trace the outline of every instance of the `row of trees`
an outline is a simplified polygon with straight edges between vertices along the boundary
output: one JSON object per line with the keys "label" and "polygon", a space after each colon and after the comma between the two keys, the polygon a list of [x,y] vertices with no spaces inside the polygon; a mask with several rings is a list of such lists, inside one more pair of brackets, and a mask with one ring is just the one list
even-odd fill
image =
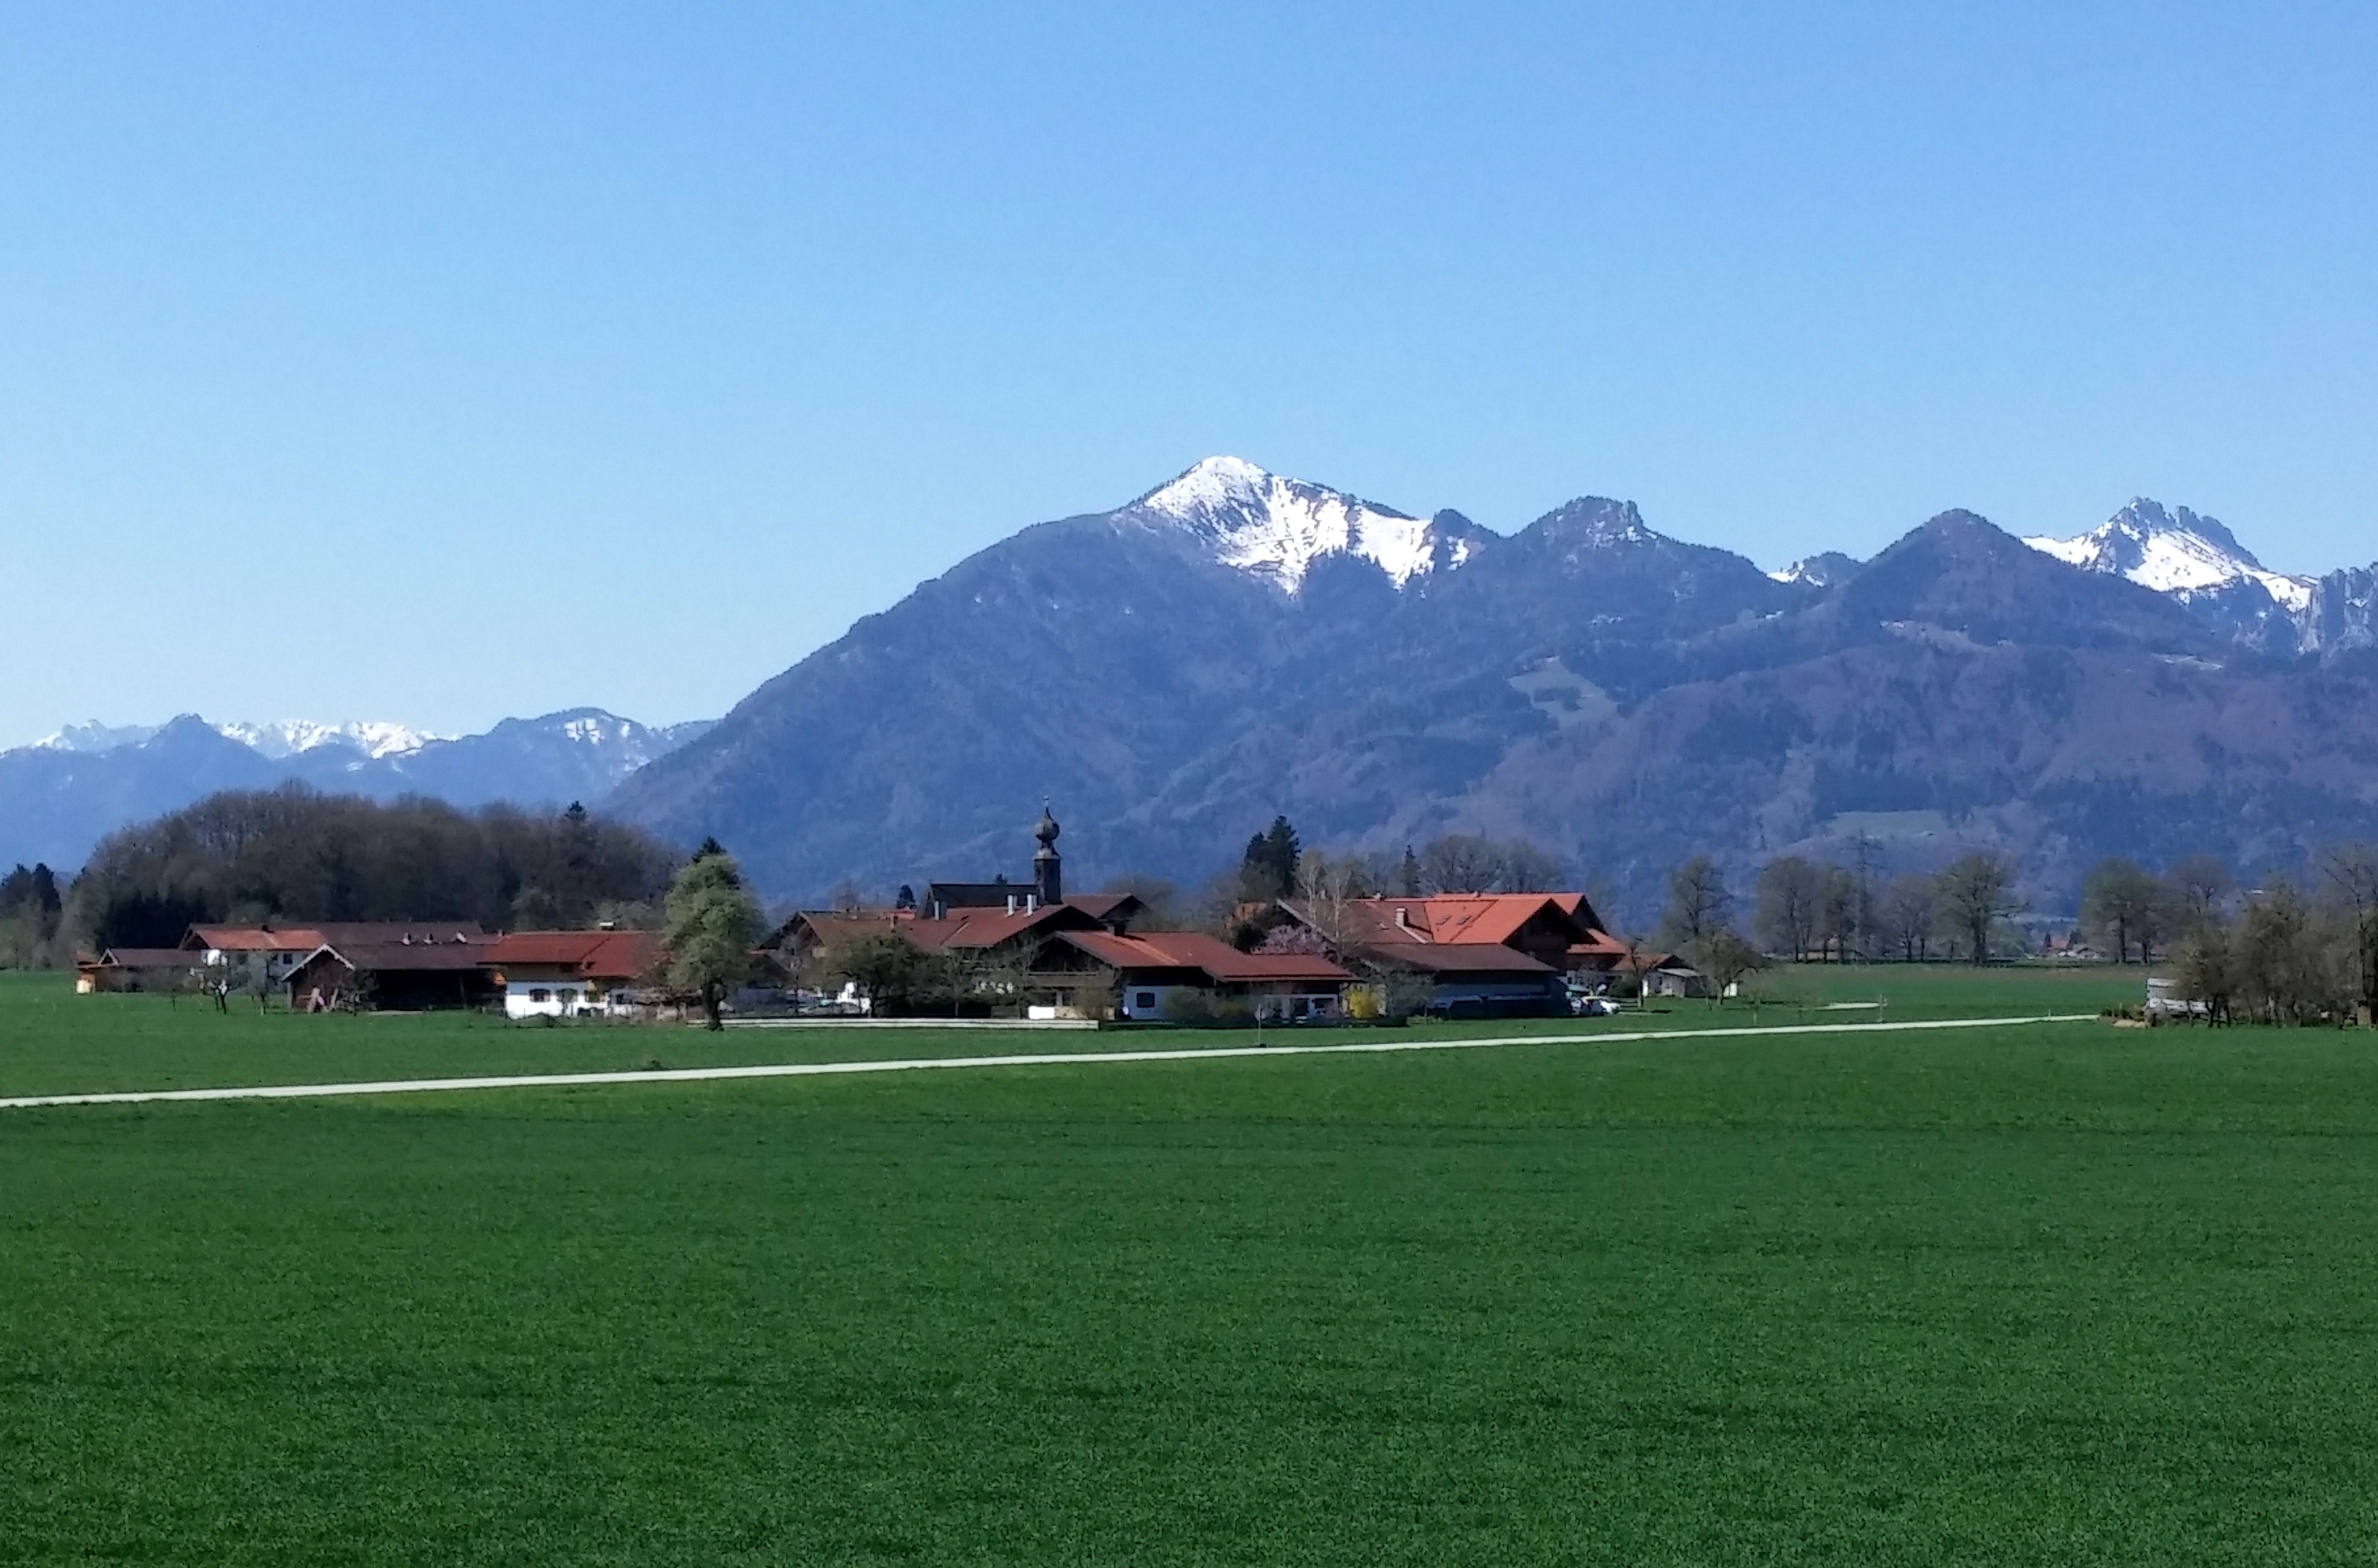
{"label": "row of trees", "polygon": [[[2004,856],[1976,850],[1933,874],[1904,875],[1879,885],[1866,871],[1784,855],[1765,864],[1756,880],[1749,923],[1752,949],[1793,959],[1887,957],[1919,962],[1939,954],[1985,963],[2021,941],[2003,931],[2003,923],[2024,908],[2013,892],[2018,868]],[[1694,958],[1705,957],[1729,942],[1741,943],[1736,901],[1719,865],[1707,857],[1694,857],[1671,874],[1668,903],[1658,931],[1660,940]]]}
{"label": "row of trees", "polygon": [[458,919],[501,929],[558,929],[588,925],[602,918],[649,926],[679,855],[639,829],[598,819],[576,804],[561,814],[534,814],[501,805],[467,813],[438,802],[412,797],[387,804],[288,786],[274,790],[225,792],[105,839],[63,897],[62,929],[71,943],[89,949],[172,946],[189,923],[202,921]]}
{"label": "row of trees", "polygon": [[2307,882],[2282,877],[2244,895],[2233,914],[2225,897],[2182,908],[2174,953],[2174,987],[2180,997],[2202,1005],[2213,1022],[2229,1022],[2240,1015],[2270,1023],[2371,1022],[2378,1012],[2378,847],[2353,843],[2321,853]]}

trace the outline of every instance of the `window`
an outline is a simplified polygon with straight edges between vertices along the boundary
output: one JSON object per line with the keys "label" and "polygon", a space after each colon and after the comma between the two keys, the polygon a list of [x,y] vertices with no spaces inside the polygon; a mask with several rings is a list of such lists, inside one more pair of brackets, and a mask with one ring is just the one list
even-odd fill
{"label": "window", "polygon": [[1154,1008],[1157,1005],[1157,996],[1153,991],[1141,991],[1135,994],[1134,1007],[1137,1008]]}
{"label": "window", "polygon": [[547,989],[538,988],[529,991],[529,1000],[534,1004],[543,1004],[551,1000],[551,994]]}

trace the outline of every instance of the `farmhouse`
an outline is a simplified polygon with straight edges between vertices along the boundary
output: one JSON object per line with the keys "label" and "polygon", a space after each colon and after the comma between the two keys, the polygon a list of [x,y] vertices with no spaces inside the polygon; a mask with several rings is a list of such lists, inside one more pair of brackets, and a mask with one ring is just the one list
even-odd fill
{"label": "farmhouse", "polygon": [[[1038,844],[1031,882],[934,882],[920,900],[886,910],[802,911],[772,933],[766,947],[788,972],[801,974],[818,958],[871,938],[895,936],[922,953],[953,959],[974,1003],[1054,1012],[1103,1011],[1109,995],[1121,1017],[1147,1019],[1181,1011],[1191,995],[1285,1019],[1334,1016],[1341,1006],[1348,971],[1326,958],[1309,954],[1247,954],[1208,935],[1136,932],[1134,927],[1147,913],[1142,899],[1126,892],[1065,896],[1054,818],[1045,808],[1033,832]],[[861,1001],[853,986],[844,999]]]}
{"label": "farmhouse", "polygon": [[323,930],[325,940],[287,972],[286,983],[293,1009],[322,1010],[344,1001],[386,1011],[486,1006],[497,994],[490,953],[494,941],[477,927],[440,927],[446,935],[407,933],[393,941],[373,934],[357,940],[337,926]]}
{"label": "farmhouse", "polygon": [[1676,966],[1668,955],[1643,955],[1610,935],[1584,894],[1570,892],[1281,900],[1278,907],[1287,923],[1264,943],[1268,949],[1317,943],[1342,961],[1382,977],[1401,975],[1428,987],[1428,1010],[1453,1015],[1519,1015],[1567,1011],[1571,983],[1593,983],[1617,972],[1663,972]]}
{"label": "farmhouse", "polygon": [[498,937],[486,951],[494,986],[501,993],[508,1018],[622,1016],[643,1004],[662,958],[657,934],[639,931],[601,930],[510,934]]}
{"label": "farmhouse", "polygon": [[429,922],[311,923],[296,926],[212,924],[194,924],[187,929],[180,945],[181,950],[198,955],[196,961],[211,968],[245,960],[261,959],[269,980],[277,985],[287,982],[293,971],[327,946],[376,947],[382,945],[486,943],[490,937],[475,922]]}
{"label": "farmhouse", "polygon": [[1087,1012],[1082,998],[1091,991],[1116,993],[1116,1012],[1127,1019],[1150,1019],[1175,1016],[1195,1000],[1225,999],[1244,1003],[1257,1018],[1299,1021],[1340,1016],[1344,987],[1353,977],[1339,965],[1316,955],[1245,953],[1211,935],[1195,933],[1156,933],[1131,936],[1104,931],[1063,931],[1047,940],[1030,965],[1030,984],[1075,1012]]}
{"label": "farmhouse", "polygon": [[1061,828],[1045,806],[1035,830],[1034,880],[1023,885],[1007,881],[930,883],[923,899],[888,909],[801,911],[793,915],[766,938],[763,947],[787,972],[798,975],[813,956],[872,936],[897,935],[925,952],[980,959],[1020,959],[1031,957],[1044,938],[1062,932],[1106,931],[1121,936],[1146,911],[1135,895],[1110,893],[1063,897],[1061,859],[1054,846]]}

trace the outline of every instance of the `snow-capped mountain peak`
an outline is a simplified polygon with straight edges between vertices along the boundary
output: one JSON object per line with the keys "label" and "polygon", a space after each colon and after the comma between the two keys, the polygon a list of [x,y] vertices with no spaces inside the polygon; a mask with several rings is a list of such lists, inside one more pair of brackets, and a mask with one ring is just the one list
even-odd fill
{"label": "snow-capped mountain peak", "polygon": [[2024,543],[2076,567],[2121,576],[2148,588],[2185,599],[2250,581],[2259,584],[2277,604],[2297,614],[2309,607],[2317,584],[2312,579],[2270,572],[2217,520],[2142,498],[2133,500],[2096,530],[2071,538],[2027,537]]}
{"label": "snow-capped mountain peak", "polygon": [[1273,474],[1242,458],[1215,455],[1145,496],[1126,509],[1178,525],[1205,542],[1221,563],[1267,578],[1292,595],[1316,560],[1337,552],[1360,556],[1378,565],[1399,588],[1440,568],[1458,568],[1473,554],[1479,541],[1471,532],[1443,529],[1437,522],[1411,516],[1321,486]]}
{"label": "snow-capped mountain peak", "polygon": [[124,746],[142,743],[157,735],[162,726],[148,725],[109,726],[95,719],[85,723],[66,725],[55,732],[30,743],[34,748],[84,754],[100,754]]}
{"label": "snow-capped mountain peak", "polygon": [[388,721],[353,721],[332,724],[300,719],[268,722],[236,721],[214,725],[219,732],[275,761],[331,745],[346,746],[374,760],[411,753],[445,737]]}

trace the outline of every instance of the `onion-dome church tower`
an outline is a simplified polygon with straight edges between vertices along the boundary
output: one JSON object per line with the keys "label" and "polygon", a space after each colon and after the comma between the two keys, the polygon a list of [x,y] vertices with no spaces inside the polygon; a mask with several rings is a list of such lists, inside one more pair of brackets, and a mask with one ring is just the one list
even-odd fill
{"label": "onion-dome church tower", "polygon": [[1061,830],[1044,799],[1044,810],[1035,828],[1035,835],[1039,846],[1033,858],[1034,880],[1039,903],[1046,905],[1063,902],[1063,894],[1061,857],[1054,845]]}

